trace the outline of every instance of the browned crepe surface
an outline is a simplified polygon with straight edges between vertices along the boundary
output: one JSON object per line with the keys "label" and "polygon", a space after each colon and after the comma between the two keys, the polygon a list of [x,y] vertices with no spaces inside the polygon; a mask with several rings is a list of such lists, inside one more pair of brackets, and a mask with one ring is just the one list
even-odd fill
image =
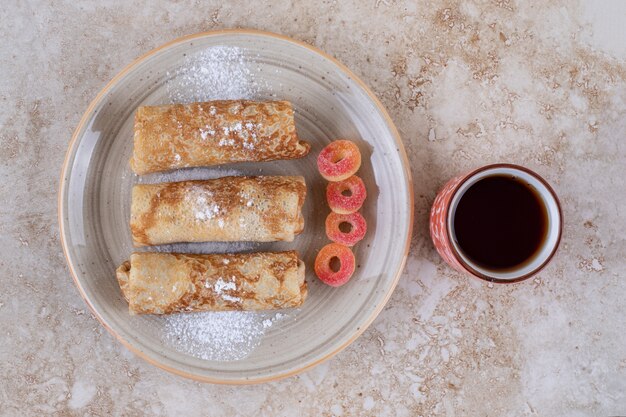
{"label": "browned crepe surface", "polygon": [[180,312],[244,310],[267,310],[297,307],[303,303],[307,295],[307,286],[305,280],[304,265],[295,251],[241,254],[214,254],[202,255],[159,253],[133,253],[128,261],[124,263],[117,269],[116,274],[121,290],[128,303],[131,314],[166,314]]}
{"label": "browned crepe surface", "polygon": [[201,180],[154,184],[141,184],[133,186],[130,225],[134,246],[154,245],[178,242],[224,241],[290,241],[304,229],[304,220],[301,210],[306,194],[306,186],[303,177],[293,176],[266,176],[262,177],[225,177],[208,180]]}
{"label": "browned crepe surface", "polygon": [[134,128],[134,148],[130,166],[136,174],[144,174],[187,167],[207,166],[246,161],[265,161],[300,158],[308,154],[311,146],[297,137],[293,110],[290,102],[284,101],[272,101],[260,102],[241,100],[225,100],[208,102],[157,106],[142,106],[137,109]]}

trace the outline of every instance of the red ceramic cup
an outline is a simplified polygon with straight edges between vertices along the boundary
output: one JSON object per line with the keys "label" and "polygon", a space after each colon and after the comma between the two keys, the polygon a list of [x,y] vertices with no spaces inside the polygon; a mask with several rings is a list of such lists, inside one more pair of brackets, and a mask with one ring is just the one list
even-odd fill
{"label": "red ceramic cup", "polygon": [[[479,168],[453,178],[445,184],[436,197],[431,210],[430,219],[430,233],[435,247],[442,258],[452,267],[458,271],[495,283],[508,283],[517,282],[532,277],[545,267],[555,254],[560,241],[562,230],[562,214],[559,201],[554,191],[546,181],[533,171],[520,166],[509,164],[495,164]],[[483,178],[497,175],[511,175],[524,181],[535,190],[545,208],[548,215],[547,233],[538,250],[530,259],[516,267],[505,270],[490,269],[474,262],[465,254],[455,238],[454,225],[454,219],[456,208],[461,198],[467,189]]]}

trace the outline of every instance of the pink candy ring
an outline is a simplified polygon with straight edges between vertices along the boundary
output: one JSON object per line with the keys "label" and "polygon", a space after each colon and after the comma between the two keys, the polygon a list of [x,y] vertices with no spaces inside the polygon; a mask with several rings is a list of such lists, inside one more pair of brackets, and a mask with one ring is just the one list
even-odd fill
{"label": "pink candy ring", "polygon": [[[355,258],[349,247],[336,243],[330,243],[321,249],[316,258],[314,266],[315,272],[319,279],[326,284],[334,287],[338,287],[348,282],[355,270]],[[339,269],[335,272],[331,267],[331,263],[336,258],[339,263]]]}
{"label": "pink candy ring", "polygon": [[[361,214],[357,212],[349,214],[339,214],[332,211],[327,218],[325,224],[327,237],[332,241],[346,246],[351,247],[358,242],[363,239],[366,233],[367,227],[366,221]],[[350,229],[345,232],[341,230],[342,223],[349,225]]]}
{"label": "pink candy ring", "polygon": [[337,140],[326,146],[320,153],[317,160],[318,168],[321,175],[328,181],[341,181],[353,175],[359,168],[361,164],[361,155],[357,146],[352,142],[348,140]]}
{"label": "pink candy ring", "polygon": [[360,209],[367,195],[364,183],[358,176],[354,175],[345,180],[338,182],[329,183],[326,195],[328,203],[332,211],[341,214],[348,214],[353,213]]}

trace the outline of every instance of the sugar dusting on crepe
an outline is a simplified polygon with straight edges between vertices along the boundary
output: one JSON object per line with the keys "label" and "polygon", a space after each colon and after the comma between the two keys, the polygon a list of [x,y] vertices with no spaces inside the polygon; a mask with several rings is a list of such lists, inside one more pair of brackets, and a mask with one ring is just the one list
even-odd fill
{"label": "sugar dusting on crepe", "polygon": [[[275,322],[290,317],[285,313],[233,311],[229,312],[212,312],[177,314],[161,317],[163,328],[162,340],[165,344],[179,351],[204,360],[231,361],[244,359],[260,344],[264,334]],[[171,103],[185,103],[225,99],[253,99],[258,97],[262,86],[253,77],[254,68],[245,59],[243,49],[235,47],[220,46],[207,49],[191,56],[186,57],[181,67],[174,73],[168,73],[167,94]],[[194,168],[137,177],[137,183],[153,183],[215,178],[224,176],[245,175],[242,171],[220,168]],[[221,242],[162,245],[150,249],[156,251],[194,253],[230,253],[255,250],[260,243],[250,242],[225,243]],[[239,126],[232,127],[248,131],[246,146],[253,147],[256,141],[256,132],[261,126]],[[224,293],[235,284],[226,278],[217,282],[215,290]],[[215,208],[207,205],[207,209],[200,212],[199,217],[213,217]],[[212,136],[216,133],[207,127],[201,134],[204,139]]]}

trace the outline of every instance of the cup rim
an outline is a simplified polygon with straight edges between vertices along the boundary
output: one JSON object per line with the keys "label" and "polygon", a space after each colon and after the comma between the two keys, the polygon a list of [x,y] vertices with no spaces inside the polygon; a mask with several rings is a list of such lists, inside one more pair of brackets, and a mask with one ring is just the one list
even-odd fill
{"label": "cup rim", "polygon": [[466,174],[458,184],[446,205],[446,224],[449,224],[451,213],[450,209],[454,198],[464,184],[478,174],[487,170],[499,168],[507,168],[522,171],[538,180],[548,191],[555,202],[559,214],[558,227],[558,233],[555,244],[550,253],[542,263],[534,269],[521,276],[509,279],[499,278],[486,275],[475,268],[464,260],[457,250],[457,245],[453,244],[453,238],[450,227],[446,227],[446,235],[450,245],[451,252],[457,262],[468,272],[475,277],[493,283],[514,283],[523,281],[535,275],[545,267],[552,259],[559,248],[562,235],[563,225],[563,217],[561,205],[556,193],[547,181],[534,171],[528,168],[519,165],[507,163],[496,163],[480,167]]}

